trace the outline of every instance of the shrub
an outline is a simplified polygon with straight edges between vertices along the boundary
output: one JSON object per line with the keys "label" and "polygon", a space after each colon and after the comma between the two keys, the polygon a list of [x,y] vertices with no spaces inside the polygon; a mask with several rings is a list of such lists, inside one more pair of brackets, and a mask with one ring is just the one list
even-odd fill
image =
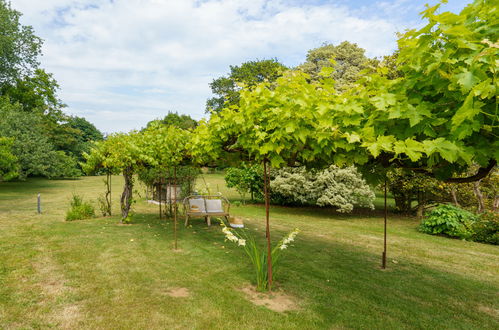
{"label": "shrub", "polygon": [[259,165],[248,165],[244,164],[239,168],[227,168],[226,174],[224,178],[228,188],[235,188],[241,196],[244,202],[246,198],[246,193],[250,192],[251,200],[260,199],[263,197],[263,168]]}
{"label": "shrub", "polygon": [[76,220],[80,220],[95,217],[95,211],[93,206],[88,202],[83,201],[82,197],[76,194],[73,194],[70,204],[70,208],[66,214],[66,221]]}
{"label": "shrub", "polygon": [[446,204],[441,204],[428,213],[420,225],[419,230],[424,233],[435,235],[440,234],[463,239],[470,239],[473,235],[473,225],[479,219],[473,213],[459,208],[455,206]]}
{"label": "shrub", "polygon": [[329,168],[319,171],[307,171],[305,167],[293,168],[285,168],[277,171],[275,176],[270,183],[272,196],[274,201],[283,204],[299,204],[337,207],[339,212],[351,212],[355,205],[365,207],[374,208],[373,202],[375,198],[375,194],[359,173],[355,167],[340,168],[336,166],[330,166]]}
{"label": "shrub", "polygon": [[481,215],[479,220],[473,224],[473,229],[474,233],[472,237],[474,241],[492,244],[499,245],[499,214],[495,212],[491,211],[487,211]]}

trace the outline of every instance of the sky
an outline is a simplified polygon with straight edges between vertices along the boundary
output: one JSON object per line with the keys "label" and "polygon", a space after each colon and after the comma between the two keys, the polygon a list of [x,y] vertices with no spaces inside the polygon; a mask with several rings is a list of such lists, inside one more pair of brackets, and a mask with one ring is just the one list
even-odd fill
{"label": "sky", "polygon": [[[238,65],[246,61],[275,58],[286,66],[293,67],[305,61],[307,51],[327,43],[337,44],[345,40],[356,43],[371,57],[387,55],[396,50],[396,33],[422,26],[423,22],[418,15],[429,0],[386,0],[382,1],[354,0],[301,0],[68,0],[11,0],[12,7],[23,13],[22,24],[33,26],[36,35],[44,39],[41,66],[53,74],[60,86],[59,96],[67,106],[65,110],[68,114],[84,117],[104,133],[123,132],[144,127],[148,121],[163,117],[170,111],[187,114],[198,120],[205,117],[205,102],[211,95],[209,84],[212,80],[227,74],[231,65]],[[443,10],[460,11],[470,0],[449,0]]]}

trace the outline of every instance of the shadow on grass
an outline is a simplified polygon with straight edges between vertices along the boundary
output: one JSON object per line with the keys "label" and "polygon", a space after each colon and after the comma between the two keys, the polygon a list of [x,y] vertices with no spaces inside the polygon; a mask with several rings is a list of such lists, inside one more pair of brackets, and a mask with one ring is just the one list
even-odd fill
{"label": "shadow on grass", "polygon": [[[313,314],[319,327],[339,326],[356,327],[421,328],[435,327],[452,328],[494,328],[498,321],[496,313],[498,309],[496,297],[497,287],[493,287],[488,283],[475,280],[465,274],[459,275],[438,270],[402,259],[395,263],[389,258],[387,270],[380,269],[380,255],[373,254],[354,246],[338,242],[312,239],[298,235],[297,241],[284,252],[276,274],[276,287],[284,290],[301,299],[303,308],[307,310],[297,314]],[[194,220],[191,227],[186,228],[179,223],[179,244],[192,248],[201,247],[211,255],[214,262],[230,261],[238,264],[242,272],[227,275],[235,284],[252,280],[252,268],[242,249],[230,242],[224,242],[224,237],[216,223],[209,228],[200,220]],[[260,243],[261,248],[265,247],[263,228],[250,225],[250,229]],[[159,221],[145,215],[141,220],[143,224],[149,224],[158,230],[165,231]],[[284,231],[272,230],[274,244],[284,235]],[[220,245],[225,245],[225,250],[220,249]]]}

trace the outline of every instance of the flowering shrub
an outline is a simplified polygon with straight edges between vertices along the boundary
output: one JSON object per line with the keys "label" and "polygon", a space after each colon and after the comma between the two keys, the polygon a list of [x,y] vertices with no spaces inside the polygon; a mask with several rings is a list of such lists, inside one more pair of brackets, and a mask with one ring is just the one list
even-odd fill
{"label": "flowering shrub", "polygon": [[[221,220],[222,231],[225,235],[225,239],[243,247],[251,262],[254,268],[256,277],[257,290],[262,291],[269,289],[268,283],[267,262],[267,254],[265,248],[260,247],[255,240],[254,237],[245,230],[237,231],[226,226],[224,222]],[[275,274],[277,269],[282,251],[288,248],[300,231],[296,228],[291,232],[280,240],[276,246],[271,250],[272,268]]]}
{"label": "flowering shrub", "polygon": [[272,195],[273,199],[283,204],[296,203],[323,206],[332,206],[337,207],[339,212],[351,212],[355,205],[372,208],[374,208],[373,202],[375,198],[375,194],[356,169],[355,167],[340,168],[336,166],[332,166],[321,171],[307,171],[305,167],[293,168],[285,168],[277,171],[275,176],[270,183]]}

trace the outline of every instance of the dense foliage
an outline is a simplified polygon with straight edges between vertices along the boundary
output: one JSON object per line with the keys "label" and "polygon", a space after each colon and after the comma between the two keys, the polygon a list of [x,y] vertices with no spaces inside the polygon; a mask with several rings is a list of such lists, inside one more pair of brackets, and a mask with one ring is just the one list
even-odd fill
{"label": "dense foliage", "polygon": [[487,211],[480,215],[480,220],[474,223],[473,228],[474,233],[472,239],[477,242],[481,242],[490,244],[499,245],[499,213],[491,211]]}
{"label": "dense foliage", "polygon": [[0,181],[6,181],[17,176],[18,174],[17,162],[17,158],[13,155],[12,150],[12,145],[13,141],[12,139],[0,137]]}
{"label": "dense foliage", "polygon": [[334,165],[322,170],[307,170],[303,167],[291,168],[285,168],[277,170],[270,182],[273,201],[283,204],[296,204],[307,205],[330,206],[336,207],[339,212],[351,212],[355,206],[374,208],[373,202],[376,196],[369,186],[354,167],[340,168]]}

